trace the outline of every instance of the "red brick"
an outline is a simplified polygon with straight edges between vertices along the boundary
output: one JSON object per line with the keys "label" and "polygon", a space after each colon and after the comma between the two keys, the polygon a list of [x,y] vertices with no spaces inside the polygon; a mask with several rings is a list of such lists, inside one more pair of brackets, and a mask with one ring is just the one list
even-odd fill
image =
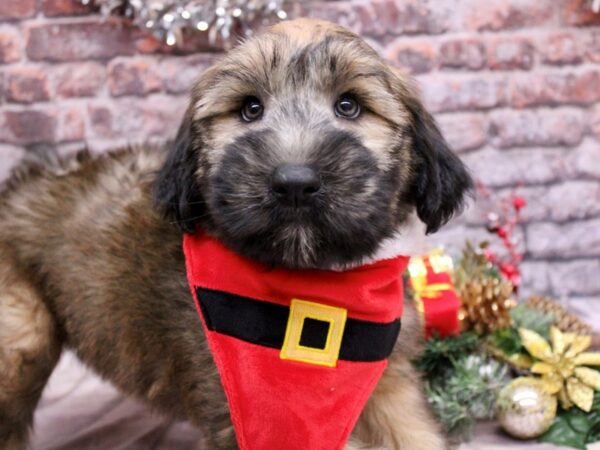
{"label": "red brick", "polygon": [[600,258],[589,258],[579,260],[560,262],[552,262],[548,267],[549,279],[554,295],[559,297],[576,294],[587,295],[600,294],[600,278],[597,273],[600,273]]}
{"label": "red brick", "polygon": [[589,180],[568,180],[549,186],[540,186],[522,187],[516,190],[516,194],[523,196],[527,202],[527,206],[523,210],[522,216],[526,222],[551,220],[557,222],[563,222],[586,219],[600,215],[600,183]]}
{"label": "red brick", "polygon": [[403,34],[438,34],[443,32],[449,27],[447,23],[449,16],[443,7],[418,0],[408,0],[400,2],[393,0],[374,0],[374,1],[356,5],[356,12],[361,23],[360,28],[362,34],[377,36],[388,34],[398,35]]}
{"label": "red brick", "polygon": [[0,20],[7,19],[18,19],[25,18],[33,16],[36,12],[36,0],[2,0],[0,3]]}
{"label": "red brick", "polygon": [[596,105],[592,110],[590,116],[590,127],[591,131],[600,142],[600,105]]}
{"label": "red brick", "polygon": [[560,33],[547,36],[539,43],[538,48],[544,62],[550,64],[560,65],[571,64],[576,64],[581,62],[583,58],[583,51],[580,40],[571,33]]}
{"label": "red brick", "polygon": [[57,141],[62,142],[82,141],[85,137],[85,128],[82,111],[77,107],[69,107],[67,108],[61,108],[59,114],[58,113],[59,126],[57,130]]}
{"label": "red brick", "polygon": [[567,162],[570,171],[571,171],[570,175],[574,177],[582,177],[600,179],[600,164],[598,163],[600,160],[600,147],[595,141],[590,140],[584,142],[582,145],[568,155]]}
{"label": "red brick", "polygon": [[100,105],[88,105],[88,114],[91,128],[95,136],[100,137],[113,137],[113,118],[111,110],[108,106]]}
{"label": "red brick", "polygon": [[147,139],[154,136],[164,139],[172,138],[180,122],[188,102],[187,96],[176,97],[170,96],[155,96],[146,99],[128,98],[121,99],[115,104],[112,114],[119,120],[113,120],[112,127],[115,134],[125,136],[129,139],[133,137],[139,139]]}
{"label": "red brick", "polygon": [[108,68],[108,83],[110,91],[113,96],[134,95],[140,96],[161,90],[161,80],[151,62],[145,60],[137,59],[131,60],[122,59],[111,62]]}
{"label": "red brick", "polygon": [[513,81],[511,88],[511,102],[516,108],[545,105],[558,105],[571,103],[576,104],[590,104],[600,100],[600,70],[593,69],[572,73],[550,73],[530,75],[517,78]]}
{"label": "red brick", "polygon": [[551,186],[547,188],[545,198],[541,201],[548,205],[548,212],[547,219],[560,222],[589,218],[600,214],[600,183],[591,181],[581,180],[575,180],[571,181],[565,181],[558,185]]}
{"label": "red brick", "polygon": [[488,44],[488,66],[493,70],[505,70],[522,69],[527,70],[532,67],[534,60],[534,46],[528,39],[518,38],[504,38],[492,40]]}
{"label": "red brick", "polygon": [[457,39],[445,42],[440,47],[439,53],[440,65],[443,68],[478,70],[484,67],[486,61],[484,45],[480,41],[473,39]]}
{"label": "red brick", "polygon": [[14,62],[19,60],[21,56],[21,53],[19,45],[19,36],[16,32],[7,30],[0,30],[0,63],[9,63]]}
{"label": "red brick", "polygon": [[42,0],[42,10],[45,16],[50,17],[63,16],[84,15],[90,13],[90,9],[88,6],[84,6],[80,1],[74,0]]}
{"label": "red brick", "polygon": [[600,25],[600,14],[592,11],[592,2],[587,0],[566,0],[566,1],[562,9],[561,15],[563,22],[569,25],[582,26],[589,26]]}
{"label": "red brick", "polygon": [[538,148],[518,149],[508,151],[485,148],[480,150],[461,155],[473,174],[488,187],[513,187],[522,184],[534,184],[554,182],[562,178],[568,173],[568,169],[565,165],[563,151],[559,149]]}
{"label": "red brick", "polygon": [[46,76],[44,70],[36,67],[19,67],[9,71],[6,76],[6,98],[8,101],[22,103],[30,103],[49,100],[50,96],[48,85],[48,81]]}
{"label": "red brick", "polygon": [[492,141],[497,147],[502,148],[534,146],[573,146],[579,143],[585,130],[583,113],[579,110],[570,108],[560,108],[562,109],[527,111],[494,111],[491,115],[490,133],[492,137]]}
{"label": "red brick", "polygon": [[[135,35],[134,46],[136,53],[147,54],[176,55],[188,55],[197,54],[200,52],[215,52],[224,50],[224,42],[220,39],[213,43],[209,38],[209,33],[199,32],[193,29],[184,29],[182,32],[182,40],[175,46],[169,46],[162,40],[152,35],[149,31],[141,30],[135,30]],[[239,36],[231,38],[234,42],[243,38]]]}
{"label": "red brick", "polygon": [[35,23],[26,28],[27,41],[26,50],[29,57],[34,60],[63,61],[90,59],[105,59],[120,55],[134,54],[135,48],[135,41],[137,33],[134,28],[116,20],[109,20],[100,22],[96,21],[55,24]]}
{"label": "red brick", "polygon": [[136,51],[143,54],[148,54],[160,52],[163,53],[169,53],[165,50],[167,46],[157,38],[151,35],[147,35],[142,37],[136,41]]}
{"label": "red brick", "polygon": [[[192,29],[193,30],[183,30],[182,41],[179,46],[169,46],[162,41],[156,51],[157,53],[183,55],[196,54],[200,51],[208,51],[212,52],[224,50],[224,42],[220,39],[213,43],[209,40],[209,33],[199,33]],[[233,42],[242,40],[241,36],[234,34],[232,38]],[[145,35],[137,42],[141,42],[149,37]],[[136,48],[141,51],[141,44],[136,43]]]}
{"label": "red brick", "polygon": [[504,79],[493,77],[476,77],[460,75],[443,76],[435,75],[420,77],[424,100],[427,107],[434,112],[459,111],[489,109],[503,105],[506,100],[507,83]]}
{"label": "red brick", "polygon": [[600,30],[593,30],[588,37],[585,48],[585,55],[586,59],[592,62],[600,63]]}
{"label": "red brick", "polygon": [[173,94],[181,94],[189,92],[193,84],[209,66],[213,64],[219,57],[212,54],[200,54],[182,58],[170,58],[165,60],[160,67],[160,73],[163,80],[163,85],[166,92]]}
{"label": "red brick", "polygon": [[106,82],[106,70],[103,64],[92,62],[80,62],[82,63],[68,64],[58,66],[54,72],[54,81],[56,88],[56,93],[58,97],[66,98],[77,97],[89,97],[97,95]]}
{"label": "red brick", "polygon": [[435,52],[433,48],[429,43],[421,42],[406,42],[400,41],[390,46],[386,52],[386,58],[392,62],[392,64],[399,66],[407,72],[414,74],[429,72],[434,67],[435,61]]}
{"label": "red brick", "polygon": [[521,287],[519,293],[523,298],[534,295],[548,295],[552,293],[551,289],[550,277],[555,275],[550,274],[551,269],[547,261],[532,261],[526,260],[521,264],[522,280]]}
{"label": "red brick", "polygon": [[565,258],[587,256],[594,256],[600,253],[600,234],[596,233],[596,230],[600,229],[600,219],[591,219],[593,220],[579,221],[562,225],[557,224],[547,223],[533,224],[527,227],[527,244],[528,250],[533,257],[560,257]]}
{"label": "red brick", "polygon": [[336,1],[334,2],[313,2],[309,4],[300,4],[302,9],[298,16],[305,16],[317,19],[325,20],[339,24],[357,33],[361,33],[361,27],[359,11],[363,5],[353,5],[348,1]]}
{"label": "red brick", "polygon": [[48,112],[37,110],[24,110],[20,111],[5,111],[2,117],[0,117],[0,141],[23,144],[42,142],[53,142],[55,138],[57,126],[57,121],[55,116]]}
{"label": "red brick", "polygon": [[495,31],[524,28],[542,24],[552,19],[553,11],[556,5],[554,0],[523,0],[518,2],[503,0],[487,0],[483,2],[479,0],[472,0],[464,6],[467,12],[464,16],[463,24],[461,29],[481,31]]}
{"label": "red brick", "polygon": [[438,122],[444,136],[454,151],[462,152],[479,148],[485,144],[487,139],[487,122],[482,115],[468,113],[466,114],[451,114],[438,117]]}

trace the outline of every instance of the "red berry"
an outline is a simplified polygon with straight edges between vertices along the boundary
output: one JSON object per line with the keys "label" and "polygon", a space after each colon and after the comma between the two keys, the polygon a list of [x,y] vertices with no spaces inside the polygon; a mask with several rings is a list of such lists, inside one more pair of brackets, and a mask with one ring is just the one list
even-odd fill
{"label": "red berry", "polygon": [[525,207],[526,205],[526,201],[523,197],[519,196],[515,196],[512,201],[514,209],[518,211]]}

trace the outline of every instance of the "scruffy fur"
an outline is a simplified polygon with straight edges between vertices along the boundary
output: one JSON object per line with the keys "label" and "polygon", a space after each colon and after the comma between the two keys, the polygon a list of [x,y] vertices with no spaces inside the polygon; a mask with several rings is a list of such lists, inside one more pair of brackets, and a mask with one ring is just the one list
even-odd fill
{"label": "scruffy fur", "polygon": [[[450,152],[431,116],[424,110],[409,81],[390,68],[357,36],[329,23],[303,20],[282,23],[239,46],[203,74],[193,90],[189,108],[170,152],[149,146],[122,150],[96,158],[85,157],[21,169],[0,192],[0,449],[24,450],[35,406],[63,347],[72,348],[84,362],[127,394],[142,399],[165,415],[188,420],[205,431],[207,449],[237,449],[224,395],[188,289],[181,246],[182,233],[202,227],[242,254],[274,266],[327,268],[355,264],[373,255],[381,241],[394,235],[414,210],[430,231],[435,231],[459,209],[471,180],[459,160]],[[361,416],[347,448],[428,450],[445,449],[445,442],[425,403],[418,375],[409,362],[419,351],[420,326],[413,309],[407,306],[400,336],[386,372]],[[325,188],[312,208],[293,212],[278,205],[269,191],[269,179],[277,164],[288,163],[309,164],[320,172]],[[362,104],[363,114],[355,122],[334,116],[333,103],[348,91]],[[266,109],[261,120],[247,124],[239,118],[245,97],[260,97]]]}

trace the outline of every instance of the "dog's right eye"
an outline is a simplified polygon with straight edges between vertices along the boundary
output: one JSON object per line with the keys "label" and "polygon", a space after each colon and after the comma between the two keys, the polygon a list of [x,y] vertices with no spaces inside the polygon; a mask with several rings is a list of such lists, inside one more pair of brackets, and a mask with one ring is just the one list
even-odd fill
{"label": "dog's right eye", "polygon": [[245,99],[243,106],[241,110],[241,116],[243,120],[247,122],[251,122],[257,120],[262,116],[264,108],[260,100],[257,97],[251,96]]}
{"label": "dog's right eye", "polygon": [[337,101],[335,105],[335,112],[337,116],[347,119],[356,119],[361,113],[361,109],[360,105],[353,95],[346,93],[341,96]]}

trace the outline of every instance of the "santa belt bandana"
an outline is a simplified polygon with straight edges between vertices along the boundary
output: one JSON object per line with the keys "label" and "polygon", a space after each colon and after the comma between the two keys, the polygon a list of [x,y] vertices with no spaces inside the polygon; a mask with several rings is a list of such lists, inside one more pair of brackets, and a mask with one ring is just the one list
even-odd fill
{"label": "santa belt bandana", "polygon": [[408,257],[398,256],[346,271],[331,271],[271,269],[236,254],[211,237],[200,233],[184,236],[184,250],[189,283],[226,395],[240,450],[334,450],[343,448],[366,402],[382,373],[398,336],[402,309],[402,274],[408,263]]}

